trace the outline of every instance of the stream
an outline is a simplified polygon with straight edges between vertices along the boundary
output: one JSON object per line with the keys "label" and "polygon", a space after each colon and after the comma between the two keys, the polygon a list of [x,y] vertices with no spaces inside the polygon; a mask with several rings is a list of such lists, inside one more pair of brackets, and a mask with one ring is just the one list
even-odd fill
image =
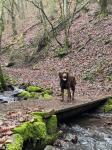
{"label": "stream", "polygon": [[13,87],[13,89],[11,86],[12,89],[2,92],[0,92],[0,103],[9,103],[19,100],[17,95],[21,93],[21,92],[24,90],[17,87]]}
{"label": "stream", "polygon": [[[86,113],[77,118],[75,118],[75,122],[73,119],[65,123],[60,124],[60,128],[63,132],[63,136],[58,139],[57,140],[54,145],[54,146],[51,147],[51,150],[112,150],[112,113],[90,113]],[[49,149],[50,150],[49,146],[45,148],[45,150]]]}
{"label": "stream", "polygon": [[[93,113],[89,112],[90,113],[85,113],[77,117],[75,117],[69,120],[65,121],[59,125],[60,130],[63,132],[63,135],[58,138],[55,142],[53,146],[50,145],[46,146],[47,147],[43,150],[112,150],[112,113],[103,113],[97,110]],[[17,96],[20,93],[25,89],[16,88],[15,86],[13,90],[5,91],[0,93],[0,103],[7,103],[19,100]]]}

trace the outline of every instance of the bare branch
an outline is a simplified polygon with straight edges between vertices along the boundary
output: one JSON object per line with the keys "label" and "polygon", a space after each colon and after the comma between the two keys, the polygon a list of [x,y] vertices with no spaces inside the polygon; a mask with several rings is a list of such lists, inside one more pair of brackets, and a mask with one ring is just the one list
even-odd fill
{"label": "bare branch", "polygon": [[54,37],[58,44],[62,47],[63,47],[61,43],[59,42],[55,35],[54,28],[52,24],[48,18],[46,14],[42,8],[41,8],[36,4],[32,1],[28,0],[25,0],[33,4],[36,8],[40,9],[43,14],[50,25],[52,29]]}

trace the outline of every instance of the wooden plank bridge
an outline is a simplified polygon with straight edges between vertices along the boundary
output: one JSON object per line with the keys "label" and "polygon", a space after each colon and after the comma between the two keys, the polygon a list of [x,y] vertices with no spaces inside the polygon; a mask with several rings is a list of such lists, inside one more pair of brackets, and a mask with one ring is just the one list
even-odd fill
{"label": "wooden plank bridge", "polygon": [[26,101],[15,102],[8,104],[0,104],[0,114],[6,114],[7,112],[14,111],[34,111],[32,110],[37,111],[35,110],[49,111],[47,112],[54,110],[55,114],[57,115],[59,119],[63,119],[71,116],[79,114],[85,111],[87,111],[91,109],[95,108],[104,103],[112,96],[107,96],[105,97],[100,97],[96,99],[77,99],[73,102],[70,103],[66,102],[60,102],[60,100],[59,99],[48,101],[42,100]]}

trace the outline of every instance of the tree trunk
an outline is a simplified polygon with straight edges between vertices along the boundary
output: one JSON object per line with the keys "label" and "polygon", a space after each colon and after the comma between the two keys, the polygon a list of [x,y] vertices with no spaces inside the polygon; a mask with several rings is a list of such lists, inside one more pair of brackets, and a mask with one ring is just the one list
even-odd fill
{"label": "tree trunk", "polygon": [[[68,0],[63,0],[63,15],[64,21],[68,16],[69,15],[68,12],[69,12],[68,9]],[[64,42],[64,46],[65,50],[68,50],[69,44],[69,35],[67,31],[67,27],[65,27],[64,34],[65,32]]]}
{"label": "tree trunk", "polygon": [[107,14],[108,13],[107,8],[107,0],[100,0],[99,3],[100,1],[101,10],[101,14]]}
{"label": "tree trunk", "polygon": [[3,17],[3,1],[1,1],[0,4],[0,56],[1,54],[1,46],[2,38],[2,34],[4,30],[4,26]]}
{"label": "tree trunk", "polygon": [[12,24],[13,36],[16,36],[17,34],[16,26],[15,19],[14,15],[12,14],[11,16]]}
{"label": "tree trunk", "polygon": [[1,66],[1,63],[0,66],[0,90],[6,90],[6,85],[3,74]]}
{"label": "tree trunk", "polygon": [[11,16],[12,24],[13,36],[16,36],[17,34],[16,25],[16,21],[14,11],[14,0],[12,0],[11,7]]}
{"label": "tree trunk", "polygon": [[[3,5],[4,1],[1,1],[0,4],[0,57],[1,55],[1,46],[2,38],[2,34],[4,30],[4,26],[3,17]],[[0,90],[5,90],[6,89],[6,85],[3,75],[1,65],[0,63]]]}

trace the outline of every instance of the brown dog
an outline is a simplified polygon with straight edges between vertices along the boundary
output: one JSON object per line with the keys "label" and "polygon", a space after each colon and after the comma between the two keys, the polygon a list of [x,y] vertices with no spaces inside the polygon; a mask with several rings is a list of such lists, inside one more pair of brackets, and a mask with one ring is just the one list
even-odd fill
{"label": "brown dog", "polygon": [[[74,76],[70,76],[69,73],[65,72],[61,72],[63,73],[59,73],[60,83],[62,97],[62,101],[64,101],[64,89],[67,89],[68,93],[68,101],[71,101],[71,99],[74,100],[74,95],[76,83],[75,77]],[[72,97],[71,94],[71,89],[72,91]]]}

